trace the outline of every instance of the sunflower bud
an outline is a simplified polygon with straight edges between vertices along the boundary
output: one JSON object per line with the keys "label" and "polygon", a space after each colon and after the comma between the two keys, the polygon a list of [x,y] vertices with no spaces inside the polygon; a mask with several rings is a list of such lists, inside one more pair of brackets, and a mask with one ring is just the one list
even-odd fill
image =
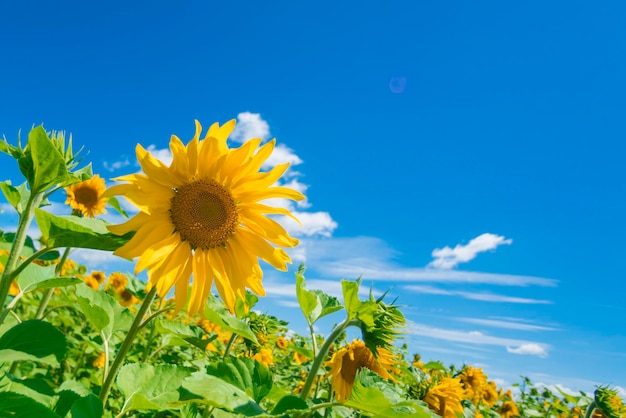
{"label": "sunflower bud", "polygon": [[607,387],[600,387],[594,392],[595,398],[596,408],[600,410],[606,418],[622,418],[626,417],[626,406],[616,391]]}

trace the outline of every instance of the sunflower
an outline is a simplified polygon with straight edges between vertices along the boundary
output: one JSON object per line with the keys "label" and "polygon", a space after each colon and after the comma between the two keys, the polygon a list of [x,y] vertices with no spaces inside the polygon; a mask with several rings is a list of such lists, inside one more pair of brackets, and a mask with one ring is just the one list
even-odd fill
{"label": "sunflower", "polygon": [[482,400],[486,406],[491,407],[496,403],[498,399],[496,383],[490,380],[484,387],[482,394]]}
{"label": "sunflower", "polygon": [[329,363],[332,388],[338,401],[341,402],[349,398],[351,394],[357,372],[364,367],[374,372],[386,380],[391,378],[390,372],[396,362],[394,354],[383,348],[378,348],[377,357],[373,354],[363,341],[355,340],[354,341],[338,351],[334,353]]}
{"label": "sunflower", "polygon": [[266,348],[262,348],[259,352],[255,354],[252,358],[267,367],[274,364],[273,354],[272,353],[271,349]]}
{"label": "sunflower", "polygon": [[194,275],[187,309],[189,316],[199,312],[204,305],[214,283],[221,298],[232,313],[237,298],[244,300],[246,287],[258,295],[264,295],[259,257],[284,272],[291,259],[282,247],[295,247],[298,243],[280,224],[264,215],[286,215],[296,220],[287,209],[274,207],[261,203],[265,199],[278,198],[300,200],[304,198],[301,193],[290,188],[273,185],[287,169],[289,164],[281,164],[266,172],[258,171],[274,149],[275,139],[261,146],[261,138],[251,139],[238,148],[230,149],[227,145],[227,139],[235,125],[234,119],[220,127],[217,123],[213,124],[204,138],[200,140],[201,124],[196,120],[196,134],[186,146],[176,135],[171,136],[170,147],[173,160],[169,168],[138,144],[135,151],[144,173],[128,175],[115,180],[128,182],[111,187],[105,195],[122,195],[139,208],[140,212],[126,223],[108,227],[114,234],[121,234],[136,231],[134,237],[114,253],[129,260],[138,257],[136,273],[148,269],[148,290],[154,286],[161,298],[175,285],[176,310],[180,312],[187,300],[190,276]]}
{"label": "sunflower", "polygon": [[597,410],[601,411],[604,416],[608,418],[621,418],[626,417],[626,407],[616,391],[607,387],[599,387],[594,394],[594,398],[597,405]]}
{"label": "sunflower", "polygon": [[100,353],[99,355],[92,363],[93,366],[99,369],[101,369],[104,367],[106,360],[105,353]]}
{"label": "sunflower", "polygon": [[283,349],[287,348],[288,344],[289,344],[287,340],[282,336],[280,336],[276,339],[275,344],[279,349]]}
{"label": "sunflower", "polygon": [[70,205],[71,208],[84,216],[92,218],[98,215],[106,212],[105,208],[108,198],[102,196],[106,189],[104,180],[99,175],[95,175],[90,179],[65,188],[67,195],[67,199],[65,203]]}
{"label": "sunflower", "polygon": [[110,285],[115,291],[115,292],[119,294],[125,290],[128,282],[128,278],[124,274],[120,272],[114,272],[109,276],[108,280],[108,284],[107,289]]}
{"label": "sunflower", "polygon": [[423,400],[432,411],[444,418],[457,418],[457,412],[463,414],[464,410],[461,401],[465,396],[465,391],[459,378],[443,377],[439,383],[429,388]]}
{"label": "sunflower", "polygon": [[467,392],[469,397],[476,406],[482,397],[483,391],[487,384],[487,376],[483,372],[481,368],[474,368],[471,366],[466,366],[459,376],[460,380]]}
{"label": "sunflower", "polygon": [[499,407],[497,411],[501,416],[503,418],[508,418],[519,417],[520,415],[519,411],[515,402],[511,400],[507,400]]}

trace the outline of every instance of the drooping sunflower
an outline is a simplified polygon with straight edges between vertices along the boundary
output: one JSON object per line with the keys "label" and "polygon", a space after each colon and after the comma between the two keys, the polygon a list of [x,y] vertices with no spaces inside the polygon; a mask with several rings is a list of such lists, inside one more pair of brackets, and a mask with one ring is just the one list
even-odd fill
{"label": "drooping sunflower", "polygon": [[626,406],[616,390],[605,387],[598,387],[594,393],[594,399],[597,405],[597,410],[601,411],[603,415],[608,418],[622,418],[626,417]]}
{"label": "drooping sunflower", "polygon": [[459,378],[444,377],[435,385],[429,388],[423,400],[427,403],[428,407],[443,418],[457,418],[457,412],[463,414],[464,408],[461,403],[466,394]]}
{"label": "drooping sunflower", "polygon": [[393,367],[396,363],[396,359],[392,352],[379,347],[376,358],[363,341],[355,340],[354,341],[338,351],[334,353],[329,363],[331,368],[329,374],[331,378],[331,384],[337,400],[341,402],[349,398],[351,394],[357,372],[364,367],[374,372],[385,379],[391,379],[390,373]]}
{"label": "drooping sunflower", "polygon": [[482,399],[483,391],[487,385],[487,377],[482,370],[482,368],[475,368],[467,365],[459,376],[461,382],[466,390],[469,397],[476,406],[481,399]]}
{"label": "drooping sunflower", "polygon": [[93,217],[107,212],[105,208],[108,198],[102,196],[106,189],[105,181],[99,175],[95,175],[90,179],[65,188],[67,198],[65,203],[70,205],[73,210],[87,217]]}
{"label": "drooping sunflower", "polygon": [[275,140],[262,145],[260,138],[250,139],[238,148],[228,148],[227,139],[236,124],[233,119],[223,125],[213,124],[204,138],[200,139],[202,126],[196,120],[196,134],[186,146],[176,135],[171,136],[170,147],[173,160],[169,168],[138,144],[135,151],[144,173],[128,175],[115,179],[127,183],[111,187],[105,195],[122,195],[139,208],[140,212],[126,223],[108,227],[114,234],[122,234],[137,231],[128,243],[116,250],[115,254],[130,259],[138,257],[135,273],[148,269],[148,288],[156,287],[159,296],[163,298],[174,285],[176,309],[181,310],[187,301],[190,276],[194,275],[187,310],[191,316],[202,309],[214,283],[227,308],[233,311],[237,298],[244,300],[246,287],[258,295],[265,295],[259,259],[263,259],[279,270],[285,271],[291,259],[282,247],[293,247],[299,243],[278,223],[264,215],[273,214],[286,215],[297,221],[287,209],[261,203],[266,199],[277,198],[300,200],[305,196],[291,188],[274,185],[290,164],[279,164],[267,172],[258,171],[274,149]]}

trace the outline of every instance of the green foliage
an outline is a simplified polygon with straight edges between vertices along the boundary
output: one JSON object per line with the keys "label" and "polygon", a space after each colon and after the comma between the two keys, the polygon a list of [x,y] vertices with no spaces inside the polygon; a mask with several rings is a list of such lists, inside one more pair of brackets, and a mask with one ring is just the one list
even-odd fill
{"label": "green foliage", "polygon": [[215,296],[210,295],[207,301],[204,313],[204,317],[210,321],[220,326],[223,330],[235,333],[253,342],[259,344],[254,333],[253,333],[248,324],[230,313],[220,301]]}
{"label": "green foliage", "polygon": [[85,218],[74,216],[57,216],[37,208],[35,211],[35,217],[42,233],[43,239],[47,246],[55,248],[69,247],[113,251],[125,244],[135,234],[131,233],[120,236],[112,234],[107,230],[105,222],[99,219]]}
{"label": "green foliage", "polygon": [[304,276],[305,266],[301,265],[296,274],[296,294],[301,309],[309,325],[312,325],[319,319],[344,308],[336,298],[328,295],[320,290],[314,290],[310,291],[306,289],[306,284]]}
{"label": "green foliage", "polygon": [[209,368],[208,372],[214,376],[218,377],[244,391],[253,399],[258,403],[269,393],[272,387],[273,383],[272,375],[269,370],[257,361],[251,358],[237,358],[229,357]]}
{"label": "green foliage", "polygon": [[4,362],[24,360],[35,360],[48,362],[61,361],[65,355],[67,350],[66,340],[64,335],[59,330],[49,323],[41,320],[30,320],[15,325],[0,337],[0,361]]}

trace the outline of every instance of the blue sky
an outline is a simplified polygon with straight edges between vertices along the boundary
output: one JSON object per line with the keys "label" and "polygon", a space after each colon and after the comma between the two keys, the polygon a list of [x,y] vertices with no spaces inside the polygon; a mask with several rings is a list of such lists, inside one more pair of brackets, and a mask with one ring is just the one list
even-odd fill
{"label": "blue sky", "polygon": [[[308,285],[337,293],[340,279],[362,276],[365,287],[397,297],[409,322],[404,342],[426,359],[479,365],[502,385],[517,382],[522,374],[536,382],[592,391],[597,383],[626,387],[625,243],[626,183],[625,154],[626,66],[626,7],[622,2],[542,1],[418,2],[404,1],[290,2],[109,2],[104,6],[88,2],[67,1],[61,6],[26,0],[0,5],[0,133],[13,143],[34,124],[72,133],[76,144],[85,146],[96,172],[107,178],[135,171],[134,145],[139,142],[164,158],[171,133],[190,140],[196,118],[206,127],[214,121],[240,120],[233,145],[249,136],[276,137],[281,146],[272,161],[292,161],[288,182],[306,191],[307,205],[293,208],[303,220],[302,245],[293,253],[294,265],[306,261]],[[280,274],[266,269],[267,294],[259,309],[291,320],[293,329],[304,332],[303,321],[294,309],[293,272]],[[102,254],[76,254],[95,267],[132,269],[129,264],[115,264]],[[2,177],[20,181],[14,163],[0,165]],[[0,224],[8,229],[14,217],[4,212]]]}

